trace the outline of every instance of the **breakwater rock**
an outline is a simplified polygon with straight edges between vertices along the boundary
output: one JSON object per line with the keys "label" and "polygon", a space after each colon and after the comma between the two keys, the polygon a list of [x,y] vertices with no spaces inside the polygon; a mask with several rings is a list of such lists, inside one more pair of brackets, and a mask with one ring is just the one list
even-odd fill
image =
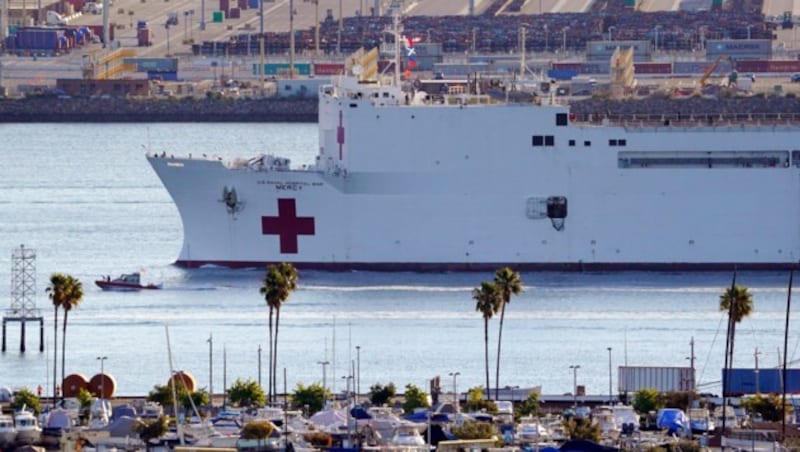
{"label": "breakwater rock", "polygon": [[[0,101],[0,122],[247,122],[316,122],[318,107],[316,99],[249,99],[245,98],[199,99],[136,99],[114,98],[101,99],[36,97],[31,98]],[[750,97],[726,97],[714,98],[694,97],[675,99],[660,97],[625,100],[612,100],[597,98],[576,101],[571,104],[571,111],[582,118],[600,118],[607,115],[625,119],[641,119],[641,115],[681,118],[698,117],[729,118],[741,120],[762,118],[779,119],[800,119],[800,98],[789,96],[777,97],[754,96]]]}
{"label": "breakwater rock", "polygon": [[108,98],[104,99],[38,97],[24,99],[4,100],[0,101],[0,122],[200,122],[317,122],[317,101],[313,99],[234,99],[230,98],[216,99],[140,99]]}

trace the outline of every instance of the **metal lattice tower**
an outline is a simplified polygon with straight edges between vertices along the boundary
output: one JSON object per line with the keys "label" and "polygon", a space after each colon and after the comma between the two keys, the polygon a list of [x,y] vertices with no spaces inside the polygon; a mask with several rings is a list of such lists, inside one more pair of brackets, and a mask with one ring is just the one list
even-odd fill
{"label": "metal lattice tower", "polygon": [[0,351],[6,352],[6,325],[8,321],[21,323],[20,351],[25,353],[25,327],[27,321],[38,321],[40,328],[40,352],[44,351],[44,337],[43,318],[35,303],[36,289],[36,254],[34,249],[26,249],[22,244],[19,249],[15,249],[12,253],[11,292],[11,305],[2,320],[2,344]]}
{"label": "metal lattice tower", "polygon": [[39,314],[38,310],[35,305],[36,283],[36,252],[32,249],[25,249],[23,244],[17,249],[12,252],[11,293],[11,310],[15,315],[27,318]]}

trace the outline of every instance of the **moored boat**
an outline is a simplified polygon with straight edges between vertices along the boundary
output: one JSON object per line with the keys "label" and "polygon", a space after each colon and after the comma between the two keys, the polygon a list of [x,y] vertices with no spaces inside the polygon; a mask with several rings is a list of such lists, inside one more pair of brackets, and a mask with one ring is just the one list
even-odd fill
{"label": "moored boat", "polygon": [[37,442],[41,439],[42,429],[35,414],[26,407],[21,407],[23,408],[14,413],[14,423],[17,433],[16,438],[16,442],[20,444],[32,444]]}
{"label": "moored boat", "polygon": [[11,416],[0,413],[0,449],[5,448],[13,444],[16,438],[17,434],[13,419]]}

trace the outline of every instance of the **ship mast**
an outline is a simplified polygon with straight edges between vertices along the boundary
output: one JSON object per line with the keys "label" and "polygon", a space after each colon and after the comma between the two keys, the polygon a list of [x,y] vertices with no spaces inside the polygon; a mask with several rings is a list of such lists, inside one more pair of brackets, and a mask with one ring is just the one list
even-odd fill
{"label": "ship mast", "polygon": [[393,86],[399,86],[400,74],[400,48],[402,36],[402,26],[400,22],[399,12],[395,11],[393,15],[393,22],[394,48],[394,67]]}

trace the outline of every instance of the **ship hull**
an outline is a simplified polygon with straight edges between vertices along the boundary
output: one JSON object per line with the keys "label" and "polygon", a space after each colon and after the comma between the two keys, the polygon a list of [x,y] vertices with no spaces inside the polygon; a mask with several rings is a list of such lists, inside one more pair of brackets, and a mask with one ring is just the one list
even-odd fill
{"label": "ship hull", "polygon": [[775,127],[718,125],[685,127],[640,125],[625,127],[566,123],[567,108],[555,106],[422,106],[377,103],[374,96],[324,97],[320,102],[320,151],[315,165],[301,171],[273,162],[232,165],[216,160],[149,156],[149,161],[176,203],[184,228],[184,243],[176,264],[188,267],[211,265],[242,268],[289,261],[299,268],[332,270],[421,271],[487,271],[507,264],[521,270],[608,271],[628,270],[701,271],[740,269],[775,270],[794,267],[800,256],[800,155],[789,144],[800,141],[800,129],[790,126]]}

